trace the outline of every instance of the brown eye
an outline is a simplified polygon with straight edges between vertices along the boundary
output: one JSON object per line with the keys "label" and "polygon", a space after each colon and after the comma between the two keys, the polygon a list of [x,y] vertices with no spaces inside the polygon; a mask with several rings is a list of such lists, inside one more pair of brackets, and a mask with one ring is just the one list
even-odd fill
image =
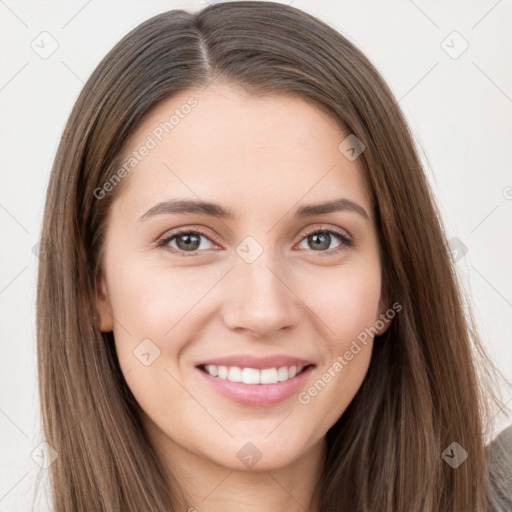
{"label": "brown eye", "polygon": [[[158,245],[162,247],[167,247],[177,252],[185,252],[192,253],[196,251],[208,249],[213,247],[208,247],[208,243],[214,246],[213,242],[204,234],[198,231],[186,230],[188,231],[183,230],[178,232],[172,233],[160,241]],[[204,239],[208,242],[203,242]]]}
{"label": "brown eye", "polygon": [[176,244],[179,249],[187,251],[190,250],[196,250],[199,248],[201,241],[201,236],[193,233],[188,234],[181,234],[174,237],[176,240]]}
{"label": "brown eye", "polygon": [[[215,247],[215,243],[205,234],[200,231],[194,230],[181,230],[167,235],[162,240],[158,242],[158,247],[163,247],[184,256],[194,256],[203,251]],[[321,253],[335,253],[345,248],[353,245],[352,240],[347,236],[332,229],[316,229],[306,233],[301,242],[302,249],[306,249]],[[336,245],[332,246],[333,241],[337,241]],[[303,246],[304,242],[307,246]],[[211,244],[209,248],[207,244]]]}

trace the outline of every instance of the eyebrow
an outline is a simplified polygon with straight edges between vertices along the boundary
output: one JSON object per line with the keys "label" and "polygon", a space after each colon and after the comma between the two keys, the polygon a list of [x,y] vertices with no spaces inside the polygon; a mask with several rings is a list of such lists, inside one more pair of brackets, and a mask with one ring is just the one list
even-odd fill
{"label": "eyebrow", "polygon": [[[141,216],[139,220],[143,223],[155,215],[176,213],[179,214],[200,214],[222,219],[234,219],[235,215],[233,211],[213,202],[187,199],[182,199],[178,200],[171,200],[158,203]],[[303,205],[296,210],[294,216],[300,218],[342,211],[350,211],[358,214],[369,221],[369,216],[365,209],[357,203],[345,198],[341,198],[325,202],[308,205]]]}

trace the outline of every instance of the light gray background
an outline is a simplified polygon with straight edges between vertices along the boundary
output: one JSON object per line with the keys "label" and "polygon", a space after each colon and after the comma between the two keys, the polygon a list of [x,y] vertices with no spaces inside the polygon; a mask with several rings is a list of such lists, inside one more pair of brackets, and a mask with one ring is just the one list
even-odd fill
{"label": "light gray background", "polygon": [[[417,1],[294,1],[290,3],[327,21],[360,47],[388,81],[409,120],[451,238],[455,237],[469,249],[457,264],[488,351],[508,379],[512,379],[512,352],[510,338],[512,323],[512,246],[510,242],[512,209],[512,76],[510,64],[512,9],[511,0],[484,0],[468,2]],[[1,331],[0,386],[0,511],[30,511],[38,468],[31,455],[42,440],[39,424],[35,364],[35,291],[37,258],[33,250],[39,236],[47,180],[61,133],[79,91],[104,54],[127,32],[152,15],[174,8],[198,10],[202,2],[150,1],[28,1],[0,0],[0,141],[0,221],[2,237],[0,248],[0,327]],[[512,421],[499,413],[492,423],[497,433]],[[512,404],[512,388],[502,385],[503,401]],[[42,54],[58,43],[58,48],[49,56]],[[47,510],[42,504],[35,510]]]}

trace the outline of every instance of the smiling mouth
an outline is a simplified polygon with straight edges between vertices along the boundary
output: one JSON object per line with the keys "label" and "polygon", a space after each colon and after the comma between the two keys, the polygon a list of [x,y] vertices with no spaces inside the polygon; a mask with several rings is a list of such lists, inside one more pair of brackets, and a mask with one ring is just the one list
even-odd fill
{"label": "smiling mouth", "polygon": [[249,367],[225,366],[210,364],[212,365],[199,365],[198,368],[211,376],[222,380],[226,380],[231,382],[255,385],[275,384],[287,381],[303,373],[310,367],[315,365],[310,364],[305,366],[286,366],[265,368],[261,370]]}

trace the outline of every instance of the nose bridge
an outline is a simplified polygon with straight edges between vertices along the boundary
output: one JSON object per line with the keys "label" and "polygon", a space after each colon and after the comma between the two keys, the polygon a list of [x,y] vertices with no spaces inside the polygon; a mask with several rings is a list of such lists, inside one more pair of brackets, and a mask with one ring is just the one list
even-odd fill
{"label": "nose bridge", "polygon": [[296,323],[299,317],[299,302],[287,285],[288,274],[285,270],[286,262],[281,261],[278,251],[269,245],[268,238],[265,246],[253,237],[248,235],[236,248],[236,256],[234,262],[234,267],[229,276],[227,294],[228,302],[225,312],[225,320],[230,328],[245,328],[262,336],[286,327],[291,327]]}

